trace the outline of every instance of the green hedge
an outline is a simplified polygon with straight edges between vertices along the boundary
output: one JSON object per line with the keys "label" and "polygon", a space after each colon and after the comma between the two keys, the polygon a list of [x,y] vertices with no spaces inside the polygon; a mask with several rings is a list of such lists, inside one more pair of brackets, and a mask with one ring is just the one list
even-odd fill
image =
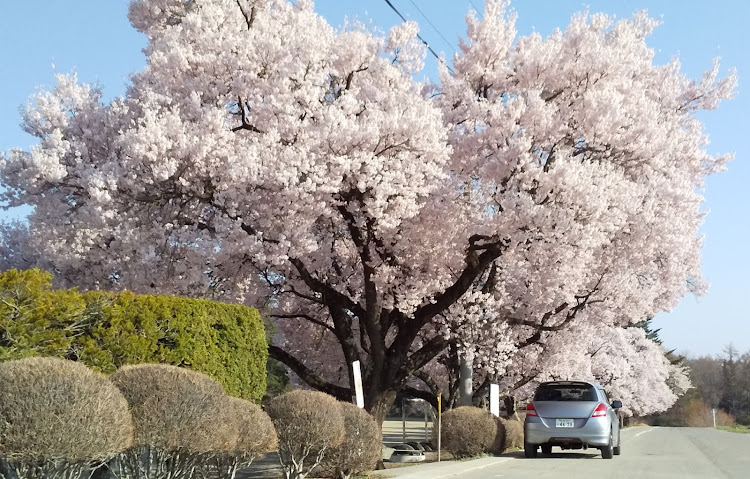
{"label": "green hedge", "polygon": [[117,293],[91,292],[82,294],[75,290],[51,290],[52,274],[38,270],[10,270],[0,274],[0,360],[39,355],[63,357],[80,361],[98,371],[110,373],[125,364],[160,363],[181,366],[205,373],[219,381],[230,395],[260,402],[266,388],[267,347],[264,326],[257,310],[239,305],[171,296],[137,295],[130,292]]}

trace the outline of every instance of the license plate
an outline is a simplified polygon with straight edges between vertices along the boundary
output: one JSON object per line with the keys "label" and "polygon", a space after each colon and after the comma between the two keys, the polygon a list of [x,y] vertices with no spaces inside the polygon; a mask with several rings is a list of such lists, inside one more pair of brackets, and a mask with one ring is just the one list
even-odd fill
{"label": "license plate", "polygon": [[575,427],[574,426],[574,420],[572,419],[556,419],[556,427],[569,428]]}

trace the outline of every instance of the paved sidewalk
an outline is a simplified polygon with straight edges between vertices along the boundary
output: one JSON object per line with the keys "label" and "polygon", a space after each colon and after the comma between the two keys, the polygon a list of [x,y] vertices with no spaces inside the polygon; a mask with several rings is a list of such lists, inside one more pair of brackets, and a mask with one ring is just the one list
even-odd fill
{"label": "paved sidewalk", "polygon": [[436,479],[458,477],[462,477],[466,472],[496,466],[515,459],[514,455],[510,454],[506,454],[498,457],[486,457],[470,460],[434,462],[418,464],[383,470],[375,471],[371,473],[374,476],[393,477],[401,479]]}
{"label": "paved sidewalk", "polygon": [[[378,479],[390,477],[402,479],[433,479],[459,477],[467,471],[500,465],[524,454],[517,451],[494,457],[486,457],[470,460],[446,460],[439,462],[429,462],[413,464],[400,464],[385,462],[386,469],[371,472],[372,477]],[[276,453],[271,453],[253,462],[250,467],[237,473],[237,479],[277,479],[283,476]],[[428,423],[427,433],[425,434],[424,420],[408,419],[406,423],[406,435],[407,441],[421,442],[430,437],[432,424]],[[395,444],[403,442],[403,426],[400,420],[391,419],[384,422],[383,427],[383,434],[384,444]],[[428,460],[432,460],[437,453],[427,452]],[[315,477],[314,472],[310,477]]]}
{"label": "paved sidewalk", "polygon": [[[400,465],[396,467],[391,463],[387,463],[387,469],[369,472],[372,477],[384,479],[390,477],[401,479],[435,479],[457,477],[461,477],[465,472],[499,465],[523,456],[523,451],[516,451],[498,456],[485,457],[477,459],[456,461],[451,459],[447,461]],[[276,479],[282,477],[282,472],[274,452],[259,460],[255,461],[249,469],[238,471],[237,479]],[[314,472],[311,477],[315,477]]]}

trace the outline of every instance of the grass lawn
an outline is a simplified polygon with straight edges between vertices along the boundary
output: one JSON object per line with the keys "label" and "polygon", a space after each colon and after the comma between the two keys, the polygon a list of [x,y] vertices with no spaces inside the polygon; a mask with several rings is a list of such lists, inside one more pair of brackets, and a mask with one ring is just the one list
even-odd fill
{"label": "grass lawn", "polygon": [[745,434],[750,433],[750,427],[742,425],[735,425],[733,426],[717,426],[717,430],[718,429],[730,432],[739,433],[743,433]]}

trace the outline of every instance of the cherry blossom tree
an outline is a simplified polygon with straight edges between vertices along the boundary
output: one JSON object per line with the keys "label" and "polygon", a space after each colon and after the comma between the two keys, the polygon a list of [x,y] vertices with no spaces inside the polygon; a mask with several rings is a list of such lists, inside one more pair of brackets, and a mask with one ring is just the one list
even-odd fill
{"label": "cherry blossom tree", "polygon": [[598,381],[604,387],[611,399],[620,399],[623,403],[622,413],[629,416],[643,416],[667,410],[683,394],[691,387],[687,368],[679,364],[672,364],[662,346],[648,338],[642,328],[632,327],[624,328],[586,323],[553,333],[543,340],[543,351],[539,357],[532,360],[533,366],[525,371],[526,376],[538,372],[531,381],[514,391],[518,399],[528,398],[540,382],[553,380],[589,379]]}
{"label": "cherry blossom tree", "polygon": [[[544,332],[540,340],[526,347],[513,350],[500,371],[488,364],[477,364],[473,382],[473,402],[478,405],[486,401],[490,382],[498,383],[502,395],[510,399],[510,404],[530,399],[540,382],[558,380],[594,380],[602,384],[612,399],[620,399],[624,405],[622,411],[627,416],[642,416],[665,411],[692,386],[687,367],[680,361],[673,361],[659,343],[648,338],[647,333],[643,328],[631,326],[626,328],[587,321],[575,323],[563,330]],[[430,393],[446,392],[445,398],[449,404],[456,404],[458,358],[448,350],[424,368],[439,380],[431,384]],[[414,387],[426,390],[425,385],[414,384]]]}
{"label": "cherry blossom tree", "polygon": [[[282,337],[269,350],[309,385],[343,399],[351,399],[350,361],[362,360],[366,408],[382,421],[397,392],[414,376],[430,382],[427,365],[450,345],[501,372],[514,351],[532,346],[550,332],[566,329],[574,322],[621,325],[672,307],[686,292],[703,290],[699,269],[701,188],[707,175],[722,168],[729,156],[714,157],[704,150],[708,140],[694,114],[731,96],[736,77],[718,78],[717,64],[697,83],[680,74],[678,60],[656,66],[645,40],[656,24],[643,14],[616,22],[604,15],[577,15],[565,31],[516,38],[513,16],[502,1],[488,0],[481,20],[469,13],[467,34],[450,72],[442,71],[439,87],[414,81],[425,57],[414,22],[394,27],[384,39],[356,25],[335,32],[305,0],[134,0],[130,9],[131,23],[148,37],[146,69],[134,75],[125,96],[104,104],[97,88],[78,83],[75,76],[59,76],[56,89],[38,94],[24,115],[24,128],[40,140],[30,151],[13,150],[3,157],[1,171],[7,205],[34,205],[24,241],[7,237],[2,244],[23,247],[64,282],[90,288],[119,288],[216,297],[265,307],[278,322]],[[28,254],[4,252],[3,259],[31,261]]]}

